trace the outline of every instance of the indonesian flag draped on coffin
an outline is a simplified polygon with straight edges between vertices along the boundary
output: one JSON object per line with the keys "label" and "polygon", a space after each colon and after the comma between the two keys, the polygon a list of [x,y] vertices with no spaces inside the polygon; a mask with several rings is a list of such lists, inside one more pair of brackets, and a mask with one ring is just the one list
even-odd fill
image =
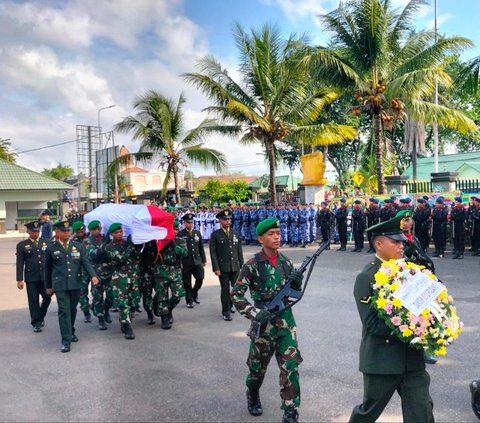
{"label": "indonesian flag draped on coffin", "polygon": [[155,206],[147,205],[117,204],[105,204],[98,207],[85,215],[84,222],[86,226],[93,220],[99,220],[102,224],[104,234],[108,231],[109,226],[113,223],[117,222],[122,224],[125,236],[131,235],[132,242],[135,244],[142,244],[156,239],[159,251],[171,240],[175,239],[175,234],[173,228],[174,216]]}

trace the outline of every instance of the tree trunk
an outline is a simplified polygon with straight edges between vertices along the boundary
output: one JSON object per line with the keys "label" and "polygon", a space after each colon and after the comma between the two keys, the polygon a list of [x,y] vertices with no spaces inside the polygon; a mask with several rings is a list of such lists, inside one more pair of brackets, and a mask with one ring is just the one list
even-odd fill
{"label": "tree trunk", "polygon": [[175,198],[176,204],[181,205],[180,190],[178,176],[178,170],[177,166],[174,166],[172,170],[173,175],[174,179],[175,194]]}
{"label": "tree trunk", "polygon": [[373,114],[374,137],[375,159],[376,163],[375,164],[376,171],[378,184],[378,194],[387,194],[384,171],[383,158],[384,158],[383,151],[384,149],[383,134],[381,126],[381,118],[380,113]]}
{"label": "tree trunk", "polygon": [[273,145],[274,144],[267,141],[266,144],[266,149],[269,165],[270,195],[270,201],[272,205],[276,205],[277,203],[276,185],[275,164],[275,157]]}

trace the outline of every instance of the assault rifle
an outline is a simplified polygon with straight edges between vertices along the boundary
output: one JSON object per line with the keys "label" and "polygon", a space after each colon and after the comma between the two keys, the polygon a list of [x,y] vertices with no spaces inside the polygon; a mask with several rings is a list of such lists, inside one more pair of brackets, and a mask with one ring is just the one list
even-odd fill
{"label": "assault rifle", "polygon": [[[296,290],[291,287],[291,282],[287,277],[287,281],[283,288],[268,302],[261,308],[267,310],[270,314],[270,319],[278,314],[291,308],[301,300],[305,291],[316,261],[319,256],[330,244],[330,238],[326,242],[322,243],[312,256],[306,256],[301,265],[297,270],[303,274],[308,268],[308,272],[303,285],[303,290]],[[247,334],[253,342],[254,341],[259,338],[261,327],[264,322],[253,320]]]}

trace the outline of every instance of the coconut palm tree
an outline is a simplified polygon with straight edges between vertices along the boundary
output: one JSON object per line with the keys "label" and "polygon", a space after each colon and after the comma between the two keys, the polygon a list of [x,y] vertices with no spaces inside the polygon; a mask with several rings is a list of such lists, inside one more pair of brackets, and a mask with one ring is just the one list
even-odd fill
{"label": "coconut palm tree", "polygon": [[278,146],[287,140],[312,146],[333,144],[355,137],[356,132],[353,127],[331,123],[317,124],[316,121],[324,106],[335,99],[340,94],[311,83],[308,66],[303,60],[303,46],[306,41],[305,37],[291,36],[285,40],[276,26],[265,25],[258,31],[253,29],[249,35],[237,24],[234,29],[234,37],[240,57],[237,81],[213,56],[206,56],[198,62],[199,72],[184,74],[185,79],[211,98],[214,104],[204,109],[221,119],[227,128],[233,129],[242,134],[240,142],[246,145],[258,143],[262,146],[269,167],[270,191],[271,204],[276,204],[275,176],[278,157]]}
{"label": "coconut palm tree", "polygon": [[445,59],[449,54],[456,53],[472,44],[469,40],[461,37],[439,37],[435,43],[435,33],[428,31],[414,32],[412,18],[426,0],[411,0],[402,10],[392,9],[390,0],[360,0],[341,3],[338,9],[320,16],[322,24],[334,34],[330,47],[321,47],[310,57],[319,77],[332,77],[346,89],[350,89],[354,94],[358,106],[352,109],[353,114],[367,113],[371,116],[374,142],[375,162],[379,193],[386,193],[384,161],[385,151],[384,129],[393,127],[398,119],[402,119],[408,115],[418,121],[429,123],[436,121],[441,125],[466,133],[477,130],[475,123],[461,112],[429,101],[434,91],[436,82],[447,87],[453,82],[444,68]]}
{"label": "coconut palm tree", "polygon": [[126,164],[130,160],[150,161],[155,160],[162,169],[166,170],[166,175],[162,189],[162,199],[165,198],[168,182],[173,175],[175,189],[176,201],[180,201],[179,171],[188,167],[190,163],[196,163],[208,167],[212,167],[218,173],[226,167],[226,158],[222,153],[214,149],[204,147],[203,142],[207,133],[218,130],[226,131],[222,128],[218,129],[216,121],[212,119],[204,119],[196,128],[185,130],[184,125],[183,106],[186,101],[182,93],[176,103],[171,99],[165,97],[152,89],[144,94],[136,98],[133,105],[137,113],[133,116],[128,116],[114,126],[114,130],[124,133],[131,133],[134,140],[140,140],[141,144],[138,152],[128,154],[116,159],[110,166],[110,172],[116,172],[121,164]]}
{"label": "coconut palm tree", "polygon": [[17,154],[11,151],[11,144],[9,139],[1,139],[0,137],[0,158],[9,162],[13,163],[17,162],[16,161]]}

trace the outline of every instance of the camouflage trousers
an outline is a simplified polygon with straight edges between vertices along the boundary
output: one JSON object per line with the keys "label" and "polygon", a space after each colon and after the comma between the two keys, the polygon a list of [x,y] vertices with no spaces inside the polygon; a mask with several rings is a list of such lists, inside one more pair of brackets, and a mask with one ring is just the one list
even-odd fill
{"label": "camouflage trousers", "polygon": [[153,310],[156,316],[160,316],[168,314],[177,306],[181,298],[185,296],[185,292],[181,275],[180,269],[172,266],[157,266],[154,271],[155,295],[153,301]]}
{"label": "camouflage trousers", "polygon": [[153,290],[154,284],[153,275],[150,273],[145,273],[140,279],[140,294],[142,298],[143,302],[143,306],[146,312],[149,313],[153,311]]}
{"label": "camouflage trousers", "polygon": [[132,278],[127,275],[114,275],[112,277],[112,290],[113,306],[118,307],[119,311],[119,319],[121,323],[126,323],[130,322],[131,316],[133,317],[135,306],[139,304],[140,300],[139,284],[136,278]]}
{"label": "camouflage trousers", "polygon": [[113,302],[113,295],[112,291],[111,278],[104,279],[102,277],[97,285],[92,285],[91,291],[93,299],[92,298],[93,314],[97,317],[104,317],[105,310],[109,310],[112,306]]}
{"label": "camouflage trousers", "polygon": [[268,365],[274,353],[280,370],[280,396],[282,401],[281,410],[294,409],[300,407],[300,389],[298,367],[303,360],[298,349],[295,327],[289,327],[278,324],[278,317],[273,324],[269,321],[259,337],[255,342],[251,342],[247,362],[249,373],[246,379],[246,385],[249,390],[259,390],[262,385]]}
{"label": "camouflage trousers", "polygon": [[91,282],[89,277],[85,275],[82,275],[81,283],[80,294],[79,302],[81,310],[85,313],[89,313],[90,309],[89,292],[89,286]]}

